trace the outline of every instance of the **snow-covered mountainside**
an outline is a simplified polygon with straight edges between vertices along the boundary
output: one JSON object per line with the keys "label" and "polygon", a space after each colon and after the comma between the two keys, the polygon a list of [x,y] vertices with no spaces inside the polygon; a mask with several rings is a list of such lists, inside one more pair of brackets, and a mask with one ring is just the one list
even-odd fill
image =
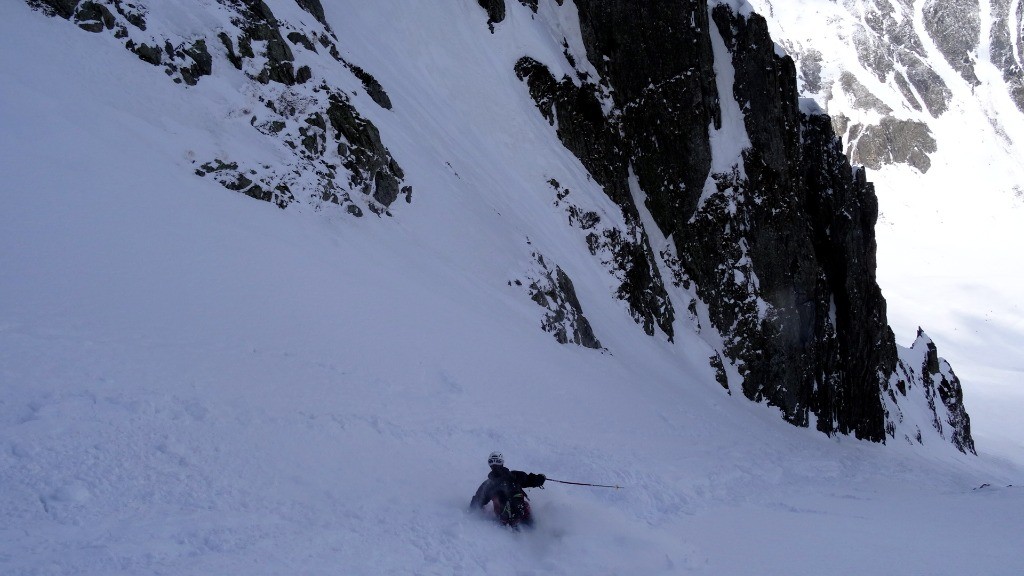
{"label": "snow-covered mountainside", "polygon": [[[545,167],[539,178],[517,171],[520,188],[543,190],[547,212],[569,217],[556,226],[578,237],[574,242],[546,241],[524,226],[518,244],[529,245],[530,263],[505,281],[520,287],[543,309],[541,325],[559,340],[601,350],[602,332],[585,313],[577,292],[619,301],[647,335],[674,343],[680,330],[696,334],[721,387],[779,407],[786,421],[873,440],[916,439],[933,432],[966,453],[975,451],[959,382],[954,376],[940,394],[916,367],[903,367],[874,275],[876,198],[862,171],[851,171],[827,116],[799,105],[793,61],[776,53],[763,20],[747,6],[685,2],[637,10],[632,2],[526,3],[531,19],[522,26],[543,40],[544,52],[533,53],[533,42],[503,46],[497,37],[484,50],[521,53],[513,67],[500,66],[491,73],[509,83],[501,97],[521,100],[526,89],[539,110],[508,110],[510,127],[485,135],[508,134],[524,123],[546,121],[552,129],[536,131],[549,148],[555,135],[578,159],[563,164],[583,168],[589,181],[578,185],[560,165]],[[278,5],[276,14],[265,2],[212,2],[201,18],[182,19],[178,8],[119,2],[32,0],[29,4],[119,44],[181,85],[187,98],[203,101],[201,82],[234,81],[246,99],[231,111],[245,141],[189,153],[195,174],[283,208],[297,202],[319,209],[336,204],[355,217],[368,211],[389,215],[396,199],[412,204],[415,175],[394,157],[377,123],[392,120],[404,137],[425,127],[418,119],[401,120],[376,65],[359,65],[342,54],[351,48],[329,26],[322,4],[312,0]],[[489,33],[506,24],[506,5],[483,1]],[[580,284],[581,269],[567,271],[567,257],[605,273],[601,282]],[[931,412],[928,432],[906,415],[920,407]],[[277,153],[273,159],[250,154],[253,139]],[[427,142],[406,157],[447,152]],[[457,166],[445,158],[449,178],[461,179]],[[392,58],[387,65],[400,66],[409,58]]]}
{"label": "snow-covered mountainside", "polygon": [[[776,39],[797,62],[802,94],[813,97],[831,114],[852,161],[876,169],[886,164],[907,164],[926,174],[932,164],[931,155],[941,147],[957,143],[934,121],[948,114],[960,122],[981,123],[991,137],[973,142],[989,146],[995,151],[1020,151],[1024,118],[1024,43],[1024,8],[1016,0],[897,0],[844,0],[840,2],[799,1],[774,4],[769,0],[754,0],[750,3],[769,18]],[[1024,194],[1019,177],[1013,191],[1018,196]],[[1019,161],[1003,169],[1020,171]]]}
{"label": "snow-covered mountainside", "polygon": [[[959,380],[923,330],[909,349],[896,345],[875,274],[876,194],[864,171],[850,165],[823,105],[798,96],[799,70],[768,36],[769,24],[742,2],[502,1],[198,0],[190,3],[114,0],[29,0],[0,6],[0,122],[5,128],[0,248],[0,572],[6,574],[378,574],[620,574],[1019,573],[1024,566],[1016,541],[1023,504],[1019,462],[974,443]],[[561,479],[623,486],[620,491],[550,483],[530,493],[539,525],[534,532],[510,533],[465,508],[494,449],[504,450],[511,466]]]}

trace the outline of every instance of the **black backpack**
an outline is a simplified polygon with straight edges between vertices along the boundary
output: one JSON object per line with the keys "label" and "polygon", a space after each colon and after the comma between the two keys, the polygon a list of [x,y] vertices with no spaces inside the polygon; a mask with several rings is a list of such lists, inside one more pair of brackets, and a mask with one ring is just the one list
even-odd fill
{"label": "black backpack", "polygon": [[523,489],[513,483],[509,483],[509,490],[504,492],[510,495],[505,501],[499,513],[499,519],[502,525],[506,525],[512,527],[516,527],[522,523],[530,524],[531,520],[531,511],[528,497]]}

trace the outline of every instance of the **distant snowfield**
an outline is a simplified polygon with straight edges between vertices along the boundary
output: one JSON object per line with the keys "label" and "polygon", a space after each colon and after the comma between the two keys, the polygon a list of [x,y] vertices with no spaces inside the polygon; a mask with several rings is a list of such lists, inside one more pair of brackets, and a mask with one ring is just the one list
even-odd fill
{"label": "distant snowfield", "polygon": [[[1016,400],[994,375],[981,394],[958,363],[959,349],[997,354],[1002,344],[967,333],[956,343],[936,334],[950,324],[932,311],[921,321],[964,380],[966,402],[979,436],[980,457],[966,457],[945,446],[876,445],[790,427],[771,409],[725,393],[712,380],[698,338],[683,335],[675,345],[649,338],[607,298],[579,295],[609,354],[560,345],[539,329],[537,305],[509,285],[539,246],[579,277],[595,274],[543,194],[543,177],[555,177],[581,196],[593,185],[535,112],[510,71],[521,43],[542,59],[561,50],[529,27],[527,9],[509,1],[510,19],[491,37],[475,0],[462,0],[421,7],[383,0],[371,11],[362,3],[324,2],[342,45],[383,83],[395,103],[394,114],[364,106],[415,187],[413,203],[382,219],[277,207],[230,192],[191,173],[194,155],[244,142],[247,124],[228,121],[246,102],[228,79],[207,78],[188,91],[102,36],[89,34],[10,1],[0,7],[0,124],[3,128],[0,204],[0,573],[5,575],[370,574],[1020,574],[1024,483],[1015,430],[1000,412]],[[465,509],[494,449],[502,450],[511,466],[565,480],[622,485],[621,490],[550,484],[531,493],[538,528],[513,534]],[[1013,294],[1010,284],[952,291],[967,331],[993,325],[1022,330],[1004,315],[986,322],[984,303]],[[898,312],[897,339],[908,345],[907,314]],[[913,309],[888,293],[892,312]],[[986,365],[1020,375],[1019,364]],[[896,222],[900,208],[883,204],[883,212]],[[925,278],[930,266],[906,271]]]}
{"label": "distant snowfield", "polygon": [[[899,174],[897,169],[882,170],[876,177],[882,214],[877,230],[879,239],[879,280],[888,303],[889,321],[901,343],[910,340],[919,325],[935,340],[940,354],[951,363],[964,386],[965,404],[972,417],[972,429],[980,451],[1004,453],[1020,462],[1024,460],[1024,425],[1019,416],[1024,410],[1024,307],[1020,295],[1024,285],[1024,226],[1024,211],[998,188],[988,189],[958,169],[936,165],[928,175],[929,179]],[[944,179],[955,186],[948,195],[926,184]],[[902,181],[907,185],[899,190],[887,189]]]}

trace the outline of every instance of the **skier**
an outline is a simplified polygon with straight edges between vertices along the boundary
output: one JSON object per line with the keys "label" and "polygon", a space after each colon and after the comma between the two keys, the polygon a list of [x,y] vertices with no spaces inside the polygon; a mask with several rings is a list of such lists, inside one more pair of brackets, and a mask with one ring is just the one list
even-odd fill
{"label": "skier", "polygon": [[543,487],[546,478],[544,474],[534,474],[505,468],[502,453],[492,452],[487,461],[491,469],[486,480],[481,484],[470,503],[470,510],[483,509],[488,503],[492,503],[494,511],[502,525],[517,529],[521,525],[532,526],[533,522],[529,502],[523,488]]}

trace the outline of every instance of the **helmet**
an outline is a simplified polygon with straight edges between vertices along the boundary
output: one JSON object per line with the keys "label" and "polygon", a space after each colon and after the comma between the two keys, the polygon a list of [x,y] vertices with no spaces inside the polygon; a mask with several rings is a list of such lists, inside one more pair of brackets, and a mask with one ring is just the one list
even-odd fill
{"label": "helmet", "polygon": [[504,466],[504,460],[503,455],[499,452],[492,452],[488,458],[488,466]]}

